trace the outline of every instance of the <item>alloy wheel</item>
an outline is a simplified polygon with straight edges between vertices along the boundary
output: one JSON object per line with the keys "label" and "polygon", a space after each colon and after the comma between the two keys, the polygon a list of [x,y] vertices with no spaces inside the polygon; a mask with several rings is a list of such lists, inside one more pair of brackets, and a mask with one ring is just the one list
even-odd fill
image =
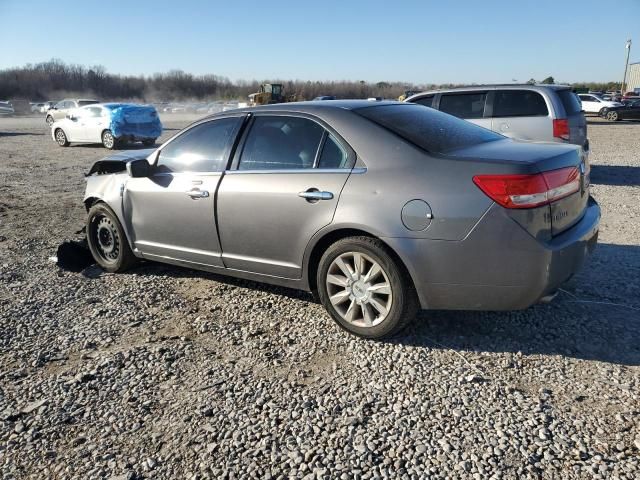
{"label": "alloy wheel", "polygon": [[58,131],[57,129],[55,136],[56,140],[59,145],[63,146],[65,145],[67,141],[65,133],[60,129]]}
{"label": "alloy wheel", "polygon": [[326,283],[329,300],[338,314],[346,321],[358,327],[373,327],[383,322],[391,310],[393,299],[391,286],[388,276],[379,263],[366,254],[359,252],[347,252],[340,255],[333,260],[327,272]]}
{"label": "alloy wheel", "polygon": [[105,132],[103,135],[103,143],[105,147],[109,149],[113,148],[114,144],[114,139],[113,135],[109,132]]}

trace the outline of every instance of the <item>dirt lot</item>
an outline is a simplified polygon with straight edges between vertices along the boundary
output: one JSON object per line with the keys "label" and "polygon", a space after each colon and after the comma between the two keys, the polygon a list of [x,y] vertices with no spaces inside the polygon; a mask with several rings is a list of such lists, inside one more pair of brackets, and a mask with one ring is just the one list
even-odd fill
{"label": "dirt lot", "polygon": [[[191,478],[577,478],[640,478],[640,123],[590,122],[593,193],[603,210],[599,247],[591,261],[552,304],[509,313],[425,312],[403,336],[391,342],[361,341],[339,330],[307,294],[150,263],[127,274],[107,275],[92,267],[83,273],[64,272],[49,260],[59,243],[83,225],[84,172],[107,152],[100,146],[57,147],[39,118],[0,118],[0,464],[3,478]],[[168,136],[187,123],[188,117],[164,118]]]}

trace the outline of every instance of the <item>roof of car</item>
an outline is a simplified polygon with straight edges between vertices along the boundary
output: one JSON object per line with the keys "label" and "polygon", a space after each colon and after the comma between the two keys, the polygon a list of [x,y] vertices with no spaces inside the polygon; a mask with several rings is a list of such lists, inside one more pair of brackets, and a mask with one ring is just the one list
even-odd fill
{"label": "roof of car", "polygon": [[498,88],[511,89],[520,89],[543,90],[547,89],[556,90],[561,90],[572,89],[572,87],[568,85],[554,84],[517,84],[512,83],[508,84],[490,84],[472,85],[456,87],[427,90],[412,95],[404,101],[409,101],[414,98],[417,98],[424,95],[457,91],[474,91],[480,89],[494,89]]}
{"label": "roof of car", "polygon": [[376,106],[393,105],[407,105],[401,102],[390,100],[375,101],[371,100],[361,100],[353,99],[351,100],[333,100],[313,101],[291,102],[240,108],[214,114],[205,118],[220,116],[224,114],[228,115],[234,112],[282,111],[297,112],[316,112],[331,109],[356,110],[356,109]]}

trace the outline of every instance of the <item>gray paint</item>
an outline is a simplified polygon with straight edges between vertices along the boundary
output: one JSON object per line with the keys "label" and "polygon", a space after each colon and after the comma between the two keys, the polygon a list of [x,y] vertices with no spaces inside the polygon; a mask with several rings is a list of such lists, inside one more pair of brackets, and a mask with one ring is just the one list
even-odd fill
{"label": "gray paint", "polygon": [[[163,174],[137,180],[124,174],[89,176],[85,199],[100,199],[109,204],[123,224],[136,256],[301,289],[309,289],[313,249],[327,236],[348,229],[355,229],[380,238],[396,253],[409,271],[423,308],[501,309],[526,308],[577,271],[587,251],[585,245],[598,233],[599,209],[593,200],[586,209],[588,190],[554,204],[554,209],[567,211],[571,224],[552,225],[550,207],[508,211],[496,205],[472,183],[473,175],[494,173],[521,174],[579,164],[581,157],[577,148],[555,144],[530,144],[506,139],[441,155],[429,154],[350,111],[372,103],[353,101],[329,101],[274,105],[232,112],[234,116],[252,113],[304,114],[327,126],[354,150],[354,169],[256,172],[231,170],[206,174]],[[309,201],[298,194],[312,188],[333,193],[329,200]],[[411,230],[405,224],[418,227],[424,201],[434,216],[427,228]],[[209,191],[209,197],[193,199],[186,194],[194,188]],[[232,115],[220,114],[196,123]],[[157,157],[156,151],[147,157],[152,164]]]}

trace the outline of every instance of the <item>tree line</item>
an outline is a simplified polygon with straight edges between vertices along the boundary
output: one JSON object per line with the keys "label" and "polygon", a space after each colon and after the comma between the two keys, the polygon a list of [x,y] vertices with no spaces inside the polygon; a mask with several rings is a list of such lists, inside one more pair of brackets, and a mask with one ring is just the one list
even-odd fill
{"label": "tree line", "polygon": [[[32,101],[56,100],[68,96],[94,97],[102,100],[154,102],[161,101],[203,101],[245,99],[251,93],[257,92],[262,82],[257,80],[232,82],[226,77],[215,75],[195,75],[177,70],[145,76],[123,75],[108,73],[103,66],[87,67],[75,64],[67,64],[60,60],[55,59],[45,62],[0,70],[0,99],[16,99]],[[418,85],[400,82],[330,81],[311,81],[270,79],[269,83],[282,83],[286,94],[301,100],[307,100],[322,95],[334,95],[338,98],[367,98],[372,97],[395,98],[403,94],[405,90],[424,90],[460,86],[453,84],[426,84]],[[615,82],[602,83],[584,83],[576,85],[597,90],[606,90],[615,87]],[[553,77],[546,77],[544,83],[553,83]]]}

